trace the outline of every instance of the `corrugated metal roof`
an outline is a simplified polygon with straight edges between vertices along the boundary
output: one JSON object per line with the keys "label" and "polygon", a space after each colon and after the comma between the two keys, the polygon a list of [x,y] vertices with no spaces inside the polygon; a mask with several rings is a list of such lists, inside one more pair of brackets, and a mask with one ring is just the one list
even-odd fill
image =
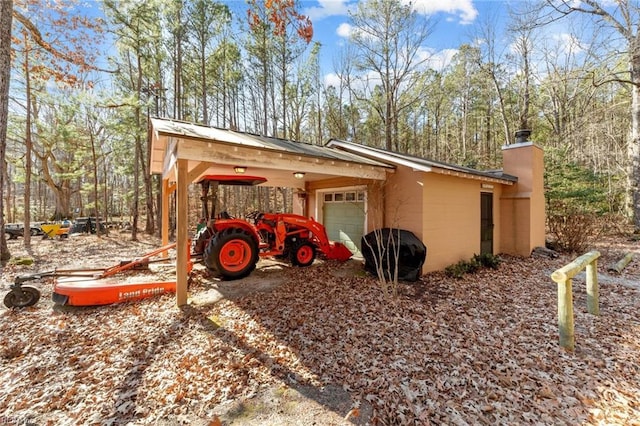
{"label": "corrugated metal roof", "polygon": [[296,154],[307,157],[316,157],[333,160],[349,162],[379,167],[393,168],[392,165],[342,150],[336,149],[326,146],[320,146],[302,142],[262,136],[254,134],[223,129],[179,121],[164,119],[152,118],[154,130],[162,134],[183,137],[188,137],[197,139],[214,140],[218,142],[233,144],[291,154]]}
{"label": "corrugated metal roof", "polygon": [[517,177],[505,174],[501,170],[487,171],[482,171],[470,168],[427,159],[407,154],[403,154],[395,152],[354,143],[335,139],[331,139],[326,146],[340,148],[347,150],[352,150],[362,155],[375,157],[376,159],[384,162],[399,163],[422,171],[429,172],[434,168],[476,176],[502,180],[510,182],[517,182]]}

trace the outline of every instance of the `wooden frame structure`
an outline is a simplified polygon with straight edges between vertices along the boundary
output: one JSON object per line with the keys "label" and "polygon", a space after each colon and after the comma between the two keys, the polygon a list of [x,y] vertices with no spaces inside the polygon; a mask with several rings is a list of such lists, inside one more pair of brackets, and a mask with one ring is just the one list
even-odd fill
{"label": "wooden frame structure", "polygon": [[332,148],[301,143],[166,119],[151,118],[151,144],[150,173],[162,175],[162,222],[161,233],[163,246],[169,244],[169,197],[176,191],[176,245],[177,258],[176,279],[176,302],[179,307],[187,304],[188,257],[188,186],[205,174],[232,174],[237,166],[242,166],[252,175],[265,177],[269,186],[299,188],[304,191],[309,183],[346,177],[356,178],[371,181],[384,181],[389,173],[394,173],[394,167],[384,163]]}

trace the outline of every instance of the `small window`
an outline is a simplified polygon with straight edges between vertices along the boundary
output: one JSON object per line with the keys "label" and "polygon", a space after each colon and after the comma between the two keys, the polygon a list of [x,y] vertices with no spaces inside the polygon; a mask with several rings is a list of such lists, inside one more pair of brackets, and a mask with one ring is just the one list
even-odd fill
{"label": "small window", "polygon": [[361,202],[364,201],[364,191],[359,191],[357,194],[357,201]]}
{"label": "small window", "polygon": [[354,192],[347,192],[345,195],[346,198],[344,199],[348,202],[354,202],[356,199],[356,193]]}
{"label": "small window", "polygon": [[333,193],[325,193],[324,196],[324,200],[325,202],[329,202],[333,201]]}
{"label": "small window", "polygon": [[334,201],[336,202],[340,202],[344,201],[344,193],[335,193],[334,196]]}

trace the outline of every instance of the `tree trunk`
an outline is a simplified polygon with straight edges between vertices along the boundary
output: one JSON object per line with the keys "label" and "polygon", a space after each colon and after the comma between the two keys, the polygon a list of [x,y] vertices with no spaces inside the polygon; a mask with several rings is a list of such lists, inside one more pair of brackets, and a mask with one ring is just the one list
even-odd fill
{"label": "tree trunk", "polygon": [[267,39],[266,32],[263,28],[262,37],[262,48],[264,49],[264,53],[265,57],[261,58],[262,62],[262,86],[260,89],[262,90],[263,126],[263,135],[268,135],[268,92],[268,67],[267,44]]}
{"label": "tree trunk", "polygon": [[[287,51],[286,34],[282,36],[281,68],[281,81],[282,113],[282,133],[281,137],[285,138],[285,139],[289,138],[287,126],[287,59]],[[277,132],[274,136],[278,136]]]}
{"label": "tree trunk", "polygon": [[106,228],[105,233],[109,235],[109,228],[108,226],[109,218],[108,185],[108,181],[107,179],[109,175],[108,173],[106,164],[107,164],[106,158],[103,158],[103,163],[102,161],[104,179],[103,192],[102,196],[103,200],[103,217],[105,221]]}
{"label": "tree trunk", "polygon": [[1,168],[0,173],[2,173],[4,177],[4,181],[7,182],[6,189],[6,199],[5,203],[7,214],[6,220],[9,224],[15,222],[16,213],[17,209],[17,205],[15,197],[16,190],[15,189],[15,183],[11,183],[9,179],[9,174],[8,167],[3,167],[5,168]]}
{"label": "tree trunk", "polygon": [[10,259],[11,255],[8,249],[4,229],[4,190],[5,172],[7,168],[6,159],[6,143],[8,115],[9,92],[11,69],[11,37],[13,10],[13,0],[1,0],[0,3],[0,168],[4,171],[0,173],[0,261],[6,260]]}
{"label": "tree trunk", "polygon": [[139,207],[140,189],[139,181],[140,165],[143,160],[141,155],[142,151],[141,145],[142,143],[140,134],[141,124],[141,110],[140,105],[142,82],[142,61],[140,48],[138,48],[136,52],[137,60],[137,78],[135,83],[137,94],[137,103],[135,109],[135,117],[136,127],[135,132],[134,177],[134,195],[132,211],[132,232],[131,237],[133,241],[137,241],[137,237],[139,217]]}
{"label": "tree trunk", "polygon": [[100,221],[98,219],[100,215],[99,208],[98,183],[98,168],[96,151],[95,144],[95,138],[93,133],[93,129],[88,125],[89,129],[91,146],[92,163],[93,181],[93,187],[94,209],[95,214],[96,218],[96,235],[99,237],[103,231],[99,225]]}
{"label": "tree trunk", "polygon": [[24,199],[24,220],[23,243],[25,247],[30,247],[31,243],[30,223],[31,219],[30,215],[31,205],[30,201],[31,195],[32,152],[32,146],[31,121],[32,117],[31,110],[31,88],[29,54],[29,46],[28,39],[25,34],[24,40],[25,46],[25,59],[24,63],[25,70],[26,121],[25,124],[25,174]]}
{"label": "tree trunk", "polygon": [[628,143],[629,171],[629,188],[631,196],[634,230],[636,233],[640,232],[640,41],[637,37],[634,43],[630,43],[631,57],[630,61],[631,77],[633,83],[632,90],[631,115],[631,125],[630,138]]}
{"label": "tree trunk", "polygon": [[204,43],[201,46],[200,57],[201,79],[201,91],[203,115],[203,124],[208,126],[209,124],[210,126],[208,114],[207,95],[206,62],[206,55]]}

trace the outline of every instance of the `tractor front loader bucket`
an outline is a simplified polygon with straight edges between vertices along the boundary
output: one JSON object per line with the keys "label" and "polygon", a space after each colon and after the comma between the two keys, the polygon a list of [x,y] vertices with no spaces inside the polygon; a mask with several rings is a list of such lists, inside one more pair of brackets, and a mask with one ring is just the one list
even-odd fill
{"label": "tractor front loader bucket", "polygon": [[331,242],[329,246],[329,250],[325,253],[325,257],[330,260],[336,260],[344,262],[348,260],[353,256],[351,252],[344,244],[337,242]]}

